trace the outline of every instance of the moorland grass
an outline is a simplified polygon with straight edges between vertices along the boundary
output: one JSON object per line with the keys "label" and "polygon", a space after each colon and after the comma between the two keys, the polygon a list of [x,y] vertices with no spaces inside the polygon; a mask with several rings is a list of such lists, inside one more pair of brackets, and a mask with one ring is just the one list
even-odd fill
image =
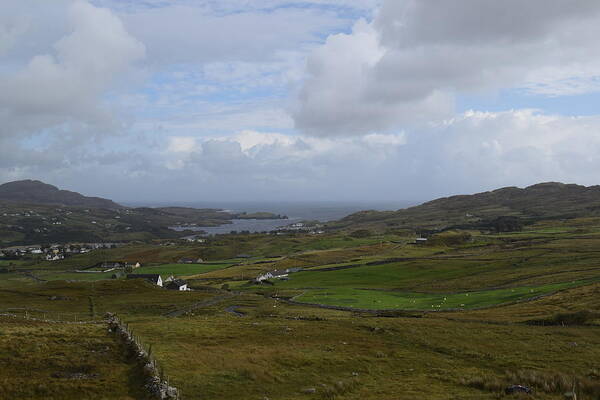
{"label": "moorland grass", "polygon": [[234,263],[212,263],[210,264],[165,264],[157,266],[153,266],[143,267],[135,269],[134,273],[138,274],[159,274],[164,278],[172,275],[176,277],[185,277],[202,274],[226,268],[232,265]]}
{"label": "moorland grass", "polygon": [[[503,399],[502,390],[510,384],[529,384],[534,387],[536,399],[562,399],[561,385],[543,385],[541,379],[535,380],[529,370],[545,376],[563,376],[573,382],[584,382],[593,371],[593,360],[600,355],[600,339],[594,327],[546,327],[522,325],[490,324],[480,315],[481,321],[461,322],[444,318],[442,313],[423,318],[381,318],[289,305],[274,300],[248,296],[230,300],[231,304],[239,304],[247,316],[239,318],[225,312],[226,304],[199,311],[192,315],[167,321],[153,318],[133,318],[129,324],[149,343],[176,385],[181,388],[187,399],[238,399],[242,398],[301,399],[379,399],[383,398],[464,399]],[[304,391],[315,388],[314,395]]]}
{"label": "moorland grass", "polygon": [[53,400],[109,399],[120,400],[146,399],[143,389],[143,382],[135,366],[127,360],[122,349],[115,339],[108,335],[105,324],[92,325],[56,324],[30,321],[0,316],[0,399]]}

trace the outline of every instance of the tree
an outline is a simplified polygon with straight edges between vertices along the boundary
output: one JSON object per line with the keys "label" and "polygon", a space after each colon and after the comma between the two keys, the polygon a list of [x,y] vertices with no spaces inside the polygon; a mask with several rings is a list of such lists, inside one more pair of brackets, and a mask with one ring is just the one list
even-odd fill
{"label": "tree", "polygon": [[519,217],[513,216],[500,216],[490,222],[490,226],[497,232],[508,232],[521,231],[524,225],[522,221]]}

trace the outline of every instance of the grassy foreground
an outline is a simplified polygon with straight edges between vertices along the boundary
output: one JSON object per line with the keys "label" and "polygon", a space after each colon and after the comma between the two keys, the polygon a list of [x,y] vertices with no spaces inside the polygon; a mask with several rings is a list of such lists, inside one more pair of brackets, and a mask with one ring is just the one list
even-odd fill
{"label": "grassy foreground", "polygon": [[109,399],[121,400],[146,399],[142,388],[142,381],[135,368],[124,358],[122,349],[107,333],[105,325],[68,325],[29,321],[0,316],[0,399],[39,399],[54,400]]}
{"label": "grassy foreground", "polygon": [[[148,318],[131,319],[131,324],[152,346],[186,399],[441,399],[504,399],[503,388],[513,384],[531,385],[535,390],[534,399],[563,399],[563,394],[575,384],[579,386],[579,399],[597,399],[600,394],[599,360],[600,356],[600,327],[588,324],[569,326],[540,326],[519,322],[517,318],[508,321],[495,313],[503,308],[451,314],[435,313],[423,315],[419,318],[386,318],[290,305],[270,299],[245,295],[175,320]],[[511,312],[522,320],[549,318],[557,311],[567,311],[572,300],[592,289],[593,296],[600,296],[600,285],[573,289],[533,302],[514,305]],[[245,317],[237,317],[226,311],[228,305],[237,305]],[[543,310],[550,302],[556,306],[549,312]],[[596,307],[597,303],[587,303],[582,307]]]}
{"label": "grassy foreground", "polygon": [[[134,245],[112,250],[107,259],[145,260],[140,272],[187,277],[195,291],[181,293],[161,289],[142,281],[93,279],[75,271],[85,260],[70,259],[56,264],[22,265],[0,276],[0,311],[57,314],[71,320],[75,313],[98,317],[112,311],[122,318],[151,350],[184,399],[223,400],[243,399],[272,400],[487,399],[520,398],[503,393],[506,386],[518,384],[533,387],[532,399],[559,400],[575,388],[578,400],[600,399],[600,223],[598,219],[542,222],[517,233],[491,234],[470,231],[471,239],[457,243],[432,243],[426,246],[410,245],[411,238],[397,234],[376,234],[356,239],[339,232],[318,237],[295,235],[280,237],[253,235],[217,238],[207,244],[174,246]],[[79,392],[82,398],[136,398],[136,379],[101,326],[53,325],[0,320],[0,398],[60,399],[59,390]],[[304,269],[270,285],[253,285],[248,281],[262,272],[294,267]],[[209,264],[185,265],[173,263],[181,256],[223,256]],[[47,377],[59,371],[88,374],[94,378],[77,380]],[[351,307],[353,311],[323,309],[305,303]],[[102,354],[89,343],[106,343],[110,351]],[[243,251],[251,254],[252,258],[232,259]],[[100,387],[110,388],[105,397],[101,397]],[[69,370],[67,364],[87,369]],[[287,303],[290,297],[302,304]]]}

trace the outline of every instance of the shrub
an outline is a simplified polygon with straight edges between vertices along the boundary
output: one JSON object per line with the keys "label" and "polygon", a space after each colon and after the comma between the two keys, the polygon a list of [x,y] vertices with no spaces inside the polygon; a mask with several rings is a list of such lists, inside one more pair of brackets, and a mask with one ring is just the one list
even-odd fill
{"label": "shrub", "polygon": [[472,239],[471,234],[467,232],[452,231],[448,231],[442,233],[436,234],[429,238],[428,243],[432,245],[438,245],[451,247],[461,245],[467,243]]}

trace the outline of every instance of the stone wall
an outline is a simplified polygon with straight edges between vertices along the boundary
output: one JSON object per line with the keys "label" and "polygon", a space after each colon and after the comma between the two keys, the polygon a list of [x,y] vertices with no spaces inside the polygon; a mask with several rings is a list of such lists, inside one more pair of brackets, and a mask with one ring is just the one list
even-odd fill
{"label": "stone wall", "polygon": [[151,397],[162,400],[181,400],[180,393],[176,388],[169,385],[169,381],[162,372],[156,361],[151,354],[151,348],[146,349],[139,339],[133,335],[128,326],[121,321],[113,314],[108,313],[106,317],[110,331],[118,337],[123,343],[133,356],[141,368],[146,379],[145,386]]}

